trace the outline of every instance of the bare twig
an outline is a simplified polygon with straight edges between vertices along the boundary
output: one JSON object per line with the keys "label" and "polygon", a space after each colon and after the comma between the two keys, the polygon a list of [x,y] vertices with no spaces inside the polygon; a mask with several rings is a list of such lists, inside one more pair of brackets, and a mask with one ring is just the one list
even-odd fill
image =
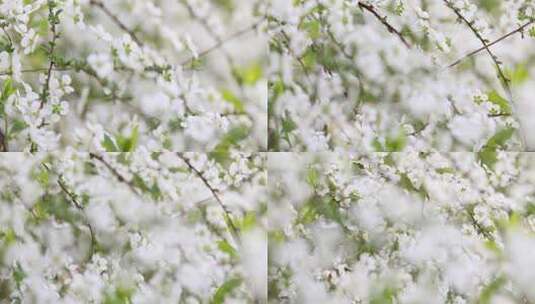
{"label": "bare twig", "polygon": [[[67,196],[72,205],[80,211],[84,216],[85,223],[90,233],[91,242],[89,255],[87,259],[89,261],[92,257],[95,251],[95,246],[97,242],[94,230],[87,217],[84,206],[79,202],[76,194],[69,190],[67,185],[66,185],[64,180],[63,175],[60,174],[58,178],[57,182],[60,188]],[[51,168],[45,163],[42,163],[42,165],[48,172],[52,172]]]}
{"label": "bare twig", "polygon": [[128,28],[125,24],[121,22],[119,18],[108,9],[101,1],[97,0],[90,0],[90,4],[95,6],[101,9],[106,15],[112,19],[114,23],[115,23],[124,31],[129,34],[134,41],[140,46],[143,46],[143,44],[133,31]]}
{"label": "bare twig", "polygon": [[490,47],[500,42],[517,33],[519,33],[523,32],[525,28],[529,26],[535,22],[535,19],[526,23],[512,31],[502,36],[490,43],[488,43],[485,47],[485,45],[467,54],[454,62],[448,66],[450,68],[458,64],[464,60],[486,49],[486,47]]}
{"label": "bare twig", "polygon": [[203,173],[193,166],[189,159],[184,156],[184,153],[180,152],[176,152],[177,155],[188,167],[203,183],[206,187],[212,194],[214,198],[218,203],[222,209],[225,214],[224,218],[227,225],[235,242],[239,244],[239,237],[238,230],[232,220],[230,212],[219,196],[218,191],[210,184],[206,178]]}
{"label": "bare twig", "polygon": [[47,101],[49,94],[50,86],[50,82],[55,62],[54,59],[54,52],[56,45],[56,41],[59,36],[56,26],[58,22],[57,20],[57,16],[53,9],[52,2],[53,1],[49,1],[48,8],[49,6],[49,21],[51,29],[52,39],[49,43],[50,45],[50,49],[48,53],[50,61],[46,74],[46,81],[43,89],[41,98],[40,109],[42,109],[44,105]]}
{"label": "bare twig", "polygon": [[389,23],[388,24],[387,17],[385,16],[381,16],[381,14],[377,12],[377,11],[373,5],[364,3],[362,1],[358,1],[358,5],[360,8],[365,10],[371,13],[386,27],[389,32],[396,35],[408,49],[412,47],[404,37],[403,34]]}
{"label": "bare twig", "polygon": [[[2,152],[6,152],[8,151],[7,140],[6,135],[0,129],[0,145],[1,143],[0,151]],[[6,134],[7,132],[7,127],[6,129]],[[5,116],[4,119],[6,119]]]}
{"label": "bare twig", "polygon": [[[491,58],[496,68],[498,75],[498,77],[507,95],[509,104],[513,110],[514,113],[517,113],[510,84],[510,80],[505,75],[501,66],[502,64],[490,49],[487,41],[474,26],[473,22],[468,21],[461,13],[458,9],[453,6],[448,0],[443,0],[446,6],[450,8],[457,16],[461,20],[465,23],[468,27],[482,44],[483,47]],[[523,150],[526,146],[526,141],[521,127],[519,127],[519,135],[521,143]]]}
{"label": "bare twig", "polygon": [[[224,40],[220,40],[215,44],[207,49],[203,51],[198,54],[198,58],[199,58],[204,56],[216,50],[226,43],[227,43],[241,36],[250,32],[250,31],[254,30],[263,22],[265,18],[261,18],[261,19],[246,28],[242,29],[227,37]],[[182,62],[181,65],[185,65],[193,61],[197,58],[192,57]]]}
{"label": "bare twig", "polygon": [[89,155],[91,159],[95,159],[102,163],[112,174],[114,176],[115,176],[118,181],[125,184],[130,188],[132,192],[138,196],[140,196],[140,195],[132,181],[131,181],[127,179],[112,166],[100,155],[91,152]]}

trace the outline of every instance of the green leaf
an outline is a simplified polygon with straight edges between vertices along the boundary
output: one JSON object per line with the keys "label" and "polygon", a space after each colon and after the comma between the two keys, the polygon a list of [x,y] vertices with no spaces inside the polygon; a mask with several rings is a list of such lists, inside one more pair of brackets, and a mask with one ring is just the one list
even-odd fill
{"label": "green leaf", "polygon": [[309,224],[315,221],[318,215],[316,211],[316,209],[313,204],[309,203],[305,203],[300,209],[298,213],[297,220],[298,223],[305,224],[303,225]]}
{"label": "green leaf", "polygon": [[315,51],[311,48],[308,48],[305,52],[301,59],[304,66],[305,71],[308,72],[312,71],[315,66],[317,63],[317,55]]}
{"label": "green leaf", "polygon": [[27,128],[28,126],[25,122],[19,119],[14,119],[11,123],[11,125],[8,134],[9,137],[12,138],[14,137],[23,130]]}
{"label": "green leaf", "polygon": [[497,161],[497,150],[503,148],[508,140],[511,138],[515,131],[515,129],[511,127],[506,127],[506,128],[499,130],[495,135],[491,137],[485,145],[478,153],[478,157],[481,163],[493,171],[495,165]]}
{"label": "green leaf", "polygon": [[130,152],[134,151],[137,145],[138,140],[139,136],[138,126],[135,126],[132,130],[131,134],[129,137],[117,136],[117,143],[120,151],[123,152]]}
{"label": "green leaf", "polygon": [[101,143],[101,145],[105,148],[107,152],[118,152],[119,150],[114,141],[106,134],[104,135],[104,139]]}
{"label": "green leaf", "polygon": [[106,296],[104,300],[104,304],[129,304],[131,303],[131,299],[135,291],[133,288],[129,288],[117,287],[114,293],[108,294]]}
{"label": "green leaf", "polygon": [[66,222],[70,223],[74,223],[79,222],[82,217],[72,206],[71,202],[61,194],[55,195],[45,195],[39,199],[36,203],[33,208],[38,215],[38,219],[44,219],[49,216],[53,216],[57,220]]}
{"label": "green leaf", "polygon": [[241,220],[237,221],[237,225],[240,230],[242,231],[246,231],[251,229],[255,227],[256,223],[256,214],[253,212],[247,212]]}
{"label": "green leaf", "polygon": [[34,179],[44,188],[48,186],[49,182],[49,173],[46,169],[42,169],[35,172]]}
{"label": "green leaf", "polygon": [[259,62],[255,62],[243,68],[236,68],[233,70],[233,74],[237,82],[242,85],[251,86],[255,85],[263,76],[263,71],[262,66]]}
{"label": "green leaf", "polygon": [[278,97],[282,95],[286,89],[284,82],[281,80],[279,79],[273,82],[270,82],[269,87],[271,91],[269,95],[269,99],[272,101],[275,101]]}
{"label": "green leaf", "polygon": [[321,33],[321,24],[319,20],[313,19],[311,20],[306,20],[301,24],[301,28],[307,31],[309,37],[313,40],[315,40],[319,38]]}
{"label": "green leaf", "polygon": [[218,248],[223,252],[229,255],[230,257],[234,258],[238,257],[238,254],[235,248],[231,245],[225,240],[220,240],[222,241],[218,241]]}
{"label": "green leaf", "polygon": [[319,173],[317,169],[313,167],[310,167],[307,171],[306,181],[310,186],[314,187],[318,184],[319,178]]}
{"label": "green leaf", "polygon": [[385,147],[387,152],[397,152],[402,151],[405,147],[407,143],[407,137],[404,131],[400,131],[397,136],[387,136],[385,140]]}
{"label": "green leaf", "polygon": [[479,0],[479,6],[483,8],[485,10],[490,13],[493,13],[498,11],[500,7],[500,0]]}
{"label": "green leaf", "polygon": [[242,282],[242,279],[238,278],[231,278],[222,284],[216,291],[214,295],[211,303],[214,304],[223,304],[226,297],[234,290],[238,287],[239,287]]}
{"label": "green leaf", "polygon": [[435,171],[439,174],[453,174],[455,173],[455,169],[450,167],[445,167],[441,168],[437,168]]}
{"label": "green leaf", "polygon": [[8,98],[15,92],[15,88],[13,86],[12,80],[11,78],[7,78],[4,82],[2,92],[0,98],[0,114],[3,116],[5,113],[5,104]]}
{"label": "green leaf", "polygon": [[283,133],[287,135],[296,129],[297,129],[297,125],[287,113],[284,118],[282,120],[282,129]]}
{"label": "green leaf", "polygon": [[304,222],[308,222],[315,219],[316,214],[321,215],[327,219],[331,220],[343,226],[343,216],[336,201],[330,197],[320,197],[315,195],[306,203],[310,206],[307,208],[314,208],[308,210],[304,209],[303,218]]}
{"label": "green leaf", "polygon": [[495,134],[495,135],[490,138],[486,145],[491,147],[502,148],[506,143],[512,136],[516,130],[512,127],[507,127],[503,129],[502,129]]}
{"label": "green leaf", "polygon": [[230,148],[239,144],[242,140],[246,139],[250,131],[249,128],[243,125],[232,128],[226,135],[225,135],[217,146],[209,153],[209,157],[217,162],[222,164],[228,162],[230,158]]}
{"label": "green leaf", "polygon": [[400,176],[399,186],[406,190],[410,192],[413,192],[419,195],[423,199],[425,199],[429,197],[429,195],[423,185],[420,186],[420,188],[416,188],[406,173],[401,173]]}
{"label": "green leaf", "polygon": [[5,232],[0,231],[0,240],[3,240],[4,244],[9,245],[15,242],[17,238],[17,237],[13,229],[12,228],[8,228]]}
{"label": "green leaf", "polygon": [[527,81],[529,77],[529,73],[524,64],[517,64],[513,70],[506,69],[504,72],[506,77],[510,79],[513,86],[514,85],[520,85]]}
{"label": "green leaf", "polygon": [[487,94],[489,102],[495,104],[500,108],[500,112],[503,113],[511,113],[511,108],[508,101],[497,93],[497,91],[493,90],[488,93]]}
{"label": "green leaf", "polygon": [[221,91],[222,97],[223,99],[233,105],[234,108],[239,112],[244,112],[245,110],[243,102],[231,91],[228,89],[222,89]]}
{"label": "green leaf", "polygon": [[481,163],[486,166],[490,169],[493,169],[497,161],[497,153],[495,149],[493,149],[483,148],[482,150],[478,152],[478,157]]}
{"label": "green leaf", "polygon": [[13,270],[13,278],[17,286],[20,286],[20,283],[25,279],[27,275],[26,274],[19,263],[17,263],[15,268]]}
{"label": "green leaf", "polygon": [[4,82],[2,93],[2,101],[6,101],[9,96],[11,96],[15,91],[15,87],[14,89],[13,83],[11,78],[7,78]]}
{"label": "green leaf", "polygon": [[503,277],[499,277],[494,280],[488,285],[484,287],[480,295],[479,302],[477,303],[483,304],[487,304],[491,303],[492,297],[505,285],[506,281],[507,280]]}
{"label": "green leaf", "polygon": [[234,10],[235,6],[235,4],[233,0],[214,0],[215,3],[223,8],[229,12],[231,12]]}
{"label": "green leaf", "polygon": [[395,289],[391,288],[384,288],[381,292],[373,295],[372,296],[370,300],[370,304],[391,304],[395,303],[396,291]]}

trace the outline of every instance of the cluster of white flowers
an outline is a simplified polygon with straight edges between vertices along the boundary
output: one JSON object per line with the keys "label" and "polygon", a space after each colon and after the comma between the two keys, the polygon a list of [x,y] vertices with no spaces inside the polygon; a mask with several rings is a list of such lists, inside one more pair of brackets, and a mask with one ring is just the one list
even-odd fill
{"label": "cluster of white flowers", "polygon": [[535,271],[535,155],[523,152],[535,150],[534,88],[535,58],[535,0],[0,0],[0,303],[102,303],[106,304],[185,303],[318,303],[362,304],[415,303],[488,304],[535,303]]}
{"label": "cluster of white flowers", "polygon": [[[263,68],[266,52],[262,18],[255,1],[220,1],[174,0],[159,1],[45,0],[34,1],[8,0],[0,3],[0,79],[2,92],[1,109],[3,151],[41,151],[74,146],[78,150],[130,152],[143,145],[151,150],[171,150],[212,151],[218,144],[255,151],[267,149],[267,94]],[[94,128],[101,129],[108,138],[94,138]],[[135,134],[124,134],[131,129],[133,120],[137,121]],[[125,139],[131,140],[132,144],[124,146]]]}
{"label": "cluster of white flowers", "polygon": [[535,294],[532,288],[534,259],[531,252],[535,249],[533,198],[535,159],[530,153],[499,152],[493,168],[480,164],[476,153],[403,152],[348,155],[340,153],[286,154],[271,156],[268,161],[269,190],[272,201],[268,213],[269,225],[269,299],[275,303],[529,303],[535,300]]}
{"label": "cluster of white flowers", "polygon": [[[396,0],[375,1],[363,0],[331,0],[285,1],[271,0],[267,6],[270,43],[269,86],[269,149],[275,151],[311,151],[315,150],[388,151],[414,150],[479,151],[497,132],[509,128],[516,130],[504,145],[513,150],[535,150],[535,141],[529,130],[533,125],[533,81],[530,77],[534,68],[532,38],[528,33],[534,33],[533,1],[442,0],[430,1]],[[475,95],[488,95],[487,103],[475,102],[473,97]],[[318,141],[328,143],[319,146]]]}
{"label": "cluster of white flowers", "polygon": [[[265,186],[267,181],[264,156],[256,154],[232,153],[225,162],[217,163],[204,154],[188,153],[122,153],[94,154],[70,150],[62,153],[36,154],[13,153],[0,155],[1,187],[0,224],[0,303],[204,303],[243,302],[266,301],[266,256],[267,238],[260,231],[262,215],[265,209]],[[232,222],[237,234],[229,233],[226,224]]]}

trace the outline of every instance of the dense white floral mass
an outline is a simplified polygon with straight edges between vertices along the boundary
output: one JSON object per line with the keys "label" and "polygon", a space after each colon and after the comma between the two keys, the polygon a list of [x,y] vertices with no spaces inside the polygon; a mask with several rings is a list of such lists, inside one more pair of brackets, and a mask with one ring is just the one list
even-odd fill
{"label": "dense white floral mass", "polygon": [[528,304],[535,301],[535,156],[526,152],[535,150],[535,80],[535,0],[0,0],[0,304],[142,304],[165,303],[196,304],[260,304],[269,303],[324,304]]}
{"label": "dense white floral mass", "polygon": [[493,167],[482,164],[475,153],[404,152],[346,155],[341,153],[273,154],[268,159],[269,189],[271,200],[269,211],[269,303],[508,303],[533,303],[535,296],[533,288],[534,273],[535,227],[534,198],[535,156],[529,153],[499,152]]}
{"label": "dense white floral mass", "polygon": [[60,153],[38,154],[11,153],[0,156],[0,303],[224,303],[266,302],[267,258],[267,240],[262,228],[262,217],[265,212],[265,186],[267,181],[264,155],[235,153],[223,162],[217,163],[205,154],[187,153],[121,153],[95,154],[69,151]]}
{"label": "dense white floral mass", "polygon": [[533,102],[534,38],[535,4],[529,0],[270,0],[267,8],[270,43],[269,66],[269,148],[273,151],[323,151],[328,150],[375,151],[428,150],[451,151],[478,151],[488,144],[493,135],[504,130],[513,130],[501,148],[513,150],[535,150],[533,132],[535,107]]}
{"label": "dense white floral mass", "polygon": [[141,145],[152,151],[211,151],[223,146],[254,151],[266,150],[267,144],[267,93],[263,70],[267,43],[263,33],[263,19],[254,1],[237,0],[221,1],[187,0],[136,1],[128,0],[6,0],[0,2],[0,70],[1,94],[0,107],[2,151],[39,151],[70,147],[85,151],[129,152]]}

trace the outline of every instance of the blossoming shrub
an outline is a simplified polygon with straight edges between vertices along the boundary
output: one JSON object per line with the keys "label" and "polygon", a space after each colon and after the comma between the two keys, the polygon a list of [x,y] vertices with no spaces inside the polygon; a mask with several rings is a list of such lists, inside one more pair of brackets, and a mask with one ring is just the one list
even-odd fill
{"label": "blossoming shrub", "polygon": [[267,240],[263,228],[263,215],[266,209],[264,188],[266,184],[265,156],[254,154],[233,153],[224,163],[217,163],[200,153],[118,153],[96,154],[70,150],[62,153],[39,154],[5,153],[0,155],[0,303],[258,303],[266,301]]}
{"label": "blossoming shrub", "polygon": [[509,132],[499,149],[516,150],[535,149],[535,139],[532,134],[534,108],[532,99],[534,83],[532,79],[534,63],[533,37],[535,33],[533,1],[467,0],[301,0],[295,1],[271,0],[268,11],[270,45],[269,78],[269,149],[275,151],[316,151],[331,150],[378,151],[424,150],[435,149],[442,151],[477,151],[492,144],[490,140],[499,132]]}
{"label": "blossoming shrub", "polygon": [[263,76],[266,51],[259,8],[255,1],[231,0],[220,1],[180,0],[147,1],[116,0],[7,0],[0,3],[0,147],[2,151],[38,151],[69,147],[85,151],[129,152],[143,145],[150,150],[199,151],[226,150],[237,147],[257,152],[267,146],[266,83]]}
{"label": "blossoming shrub", "polygon": [[497,161],[492,167],[482,164],[475,153],[381,153],[346,155],[335,152],[310,154],[271,154],[268,163],[270,204],[269,212],[269,303],[530,303],[535,301],[533,286],[535,261],[534,206],[533,202],[535,159],[530,153],[498,153]]}

